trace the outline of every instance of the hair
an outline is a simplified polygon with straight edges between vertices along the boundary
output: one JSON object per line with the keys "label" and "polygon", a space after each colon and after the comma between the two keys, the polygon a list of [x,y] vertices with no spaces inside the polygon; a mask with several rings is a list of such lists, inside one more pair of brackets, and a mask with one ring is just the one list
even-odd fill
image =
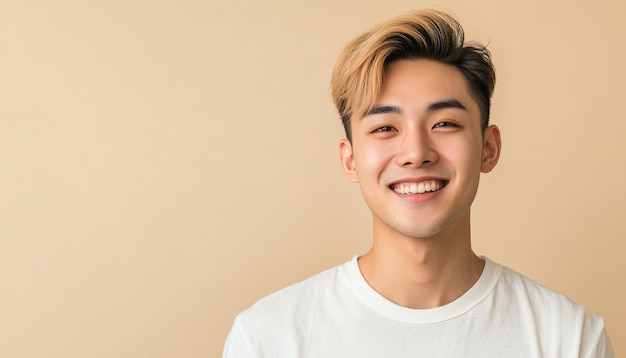
{"label": "hair", "polygon": [[354,117],[361,117],[374,106],[383,88],[385,70],[390,63],[401,60],[431,59],[454,66],[460,70],[467,82],[470,93],[479,106],[481,118],[481,126],[483,130],[489,125],[490,101],[495,85],[495,71],[491,59],[491,55],[486,46],[476,43],[465,43],[463,27],[451,16],[438,10],[418,10],[401,15],[378,25],[354,39],[344,48],[332,73],[331,86],[331,94],[344,126],[347,138],[351,141],[350,121]]}

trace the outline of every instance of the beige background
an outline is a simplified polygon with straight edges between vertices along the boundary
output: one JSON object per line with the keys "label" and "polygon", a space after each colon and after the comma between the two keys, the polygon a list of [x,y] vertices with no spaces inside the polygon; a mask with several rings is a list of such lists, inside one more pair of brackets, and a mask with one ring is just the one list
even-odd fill
{"label": "beige background", "polygon": [[0,8],[0,357],[218,357],[234,316],[263,295],[365,252],[370,240],[370,218],[358,190],[341,176],[336,149],[342,130],[328,93],[330,71],[342,45],[377,21],[408,9],[433,5],[456,13],[471,39],[490,43],[499,75],[491,119],[503,129],[504,152],[497,169],[484,177],[474,209],[475,250],[558,290],[604,316],[618,355],[626,355],[626,272],[624,268],[626,184],[626,121],[624,110],[626,7],[622,0],[576,1],[366,1],[328,0],[304,3],[292,1],[156,1],[2,0]]}

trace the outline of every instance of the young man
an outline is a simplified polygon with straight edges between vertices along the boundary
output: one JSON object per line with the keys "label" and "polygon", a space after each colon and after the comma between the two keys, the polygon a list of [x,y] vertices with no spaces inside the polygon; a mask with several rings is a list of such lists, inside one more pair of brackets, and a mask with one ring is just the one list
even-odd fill
{"label": "young man", "polygon": [[484,46],[464,43],[463,29],[452,17],[438,11],[417,11],[395,18],[358,37],[344,50],[333,73],[332,93],[348,138],[340,142],[341,165],[348,180],[359,184],[373,217],[373,245],[366,254],[264,298],[237,317],[226,344],[223,357],[613,357],[613,352],[601,319],[581,306],[515,272],[472,252],[470,238],[470,208],[477,191],[480,174],[490,172],[498,162],[501,146],[499,128],[489,124],[490,99],[495,85],[495,75],[489,53]]}

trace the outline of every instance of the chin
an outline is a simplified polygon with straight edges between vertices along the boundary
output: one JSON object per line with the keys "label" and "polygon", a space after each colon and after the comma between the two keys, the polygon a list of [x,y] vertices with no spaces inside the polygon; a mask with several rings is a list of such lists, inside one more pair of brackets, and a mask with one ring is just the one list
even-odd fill
{"label": "chin", "polygon": [[392,230],[408,238],[429,240],[439,238],[437,237],[445,236],[459,230],[463,231],[464,223],[463,216],[456,220],[449,218],[445,220],[434,218],[425,219],[420,220],[415,218],[408,218],[403,222],[397,221],[387,226]]}
{"label": "chin", "polygon": [[408,225],[403,227],[397,226],[391,229],[402,235],[412,239],[424,239],[426,240],[435,238],[445,230],[445,228],[437,226],[435,227],[431,226],[427,227],[422,226],[416,227],[413,225]]}

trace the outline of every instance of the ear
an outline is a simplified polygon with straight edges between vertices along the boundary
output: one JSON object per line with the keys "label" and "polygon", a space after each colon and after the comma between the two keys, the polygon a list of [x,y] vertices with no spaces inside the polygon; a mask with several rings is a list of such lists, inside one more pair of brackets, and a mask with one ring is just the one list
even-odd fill
{"label": "ear", "polygon": [[341,166],[345,176],[350,182],[357,183],[358,181],[358,177],[352,148],[352,144],[346,139],[342,139],[339,145]]}
{"label": "ear", "polygon": [[481,172],[486,173],[490,172],[496,165],[498,161],[501,151],[501,142],[500,131],[498,127],[494,125],[491,125],[485,130],[483,138],[483,146],[481,166]]}

